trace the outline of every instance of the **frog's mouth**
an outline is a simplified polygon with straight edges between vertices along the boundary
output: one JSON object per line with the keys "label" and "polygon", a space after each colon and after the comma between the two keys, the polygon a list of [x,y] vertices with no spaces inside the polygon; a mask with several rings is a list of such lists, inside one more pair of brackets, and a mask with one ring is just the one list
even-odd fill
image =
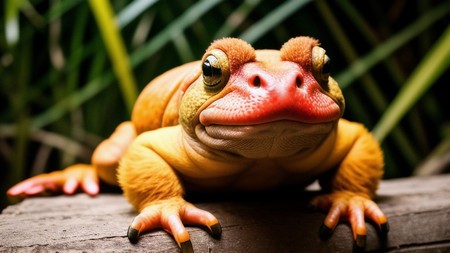
{"label": "frog's mouth", "polygon": [[268,158],[285,157],[300,154],[305,154],[317,148],[329,134],[337,123],[333,122],[327,122],[319,124],[311,124],[286,120],[282,120],[273,122],[253,125],[239,125],[235,126],[227,125],[210,125],[206,126],[199,124],[195,127],[195,132],[200,142],[211,148],[239,155],[248,158],[258,159],[263,158]]}

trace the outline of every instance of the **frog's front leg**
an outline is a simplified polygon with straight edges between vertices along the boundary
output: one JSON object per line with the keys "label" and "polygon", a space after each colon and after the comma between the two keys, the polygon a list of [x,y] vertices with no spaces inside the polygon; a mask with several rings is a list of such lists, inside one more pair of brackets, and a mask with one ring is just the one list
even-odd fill
{"label": "frog's front leg", "polygon": [[136,243],[140,234],[154,229],[161,228],[172,234],[182,252],[193,252],[193,248],[190,240],[190,237],[183,224],[192,225],[199,225],[207,227],[214,237],[219,237],[221,233],[221,227],[216,217],[210,213],[200,209],[183,199],[183,187],[176,173],[170,164],[159,155],[156,151],[153,143],[154,135],[144,133],[136,139],[121,161],[118,172],[118,178],[125,195],[133,205],[139,212],[130,225],[127,235],[131,243]]}
{"label": "frog's front leg", "polygon": [[92,164],[76,164],[68,167],[63,170],[55,171],[50,173],[37,175],[21,182],[17,184],[8,190],[7,194],[12,197],[26,197],[59,192],[61,191],[66,194],[74,194],[78,188],[82,188],[84,192],[92,196],[98,195],[100,189],[99,184],[99,179],[111,185],[117,185],[116,174],[116,170],[119,161],[128,146],[136,136],[136,131],[132,122],[128,121],[120,124],[109,138],[101,142],[94,151],[92,158]]}
{"label": "frog's front leg", "polygon": [[331,193],[318,196],[312,200],[311,204],[323,210],[329,211],[320,230],[321,238],[329,237],[340,220],[346,221],[350,223],[352,229],[354,241],[354,251],[359,251],[365,249],[366,239],[366,227],[365,218],[369,219],[378,225],[379,231],[383,234],[387,233],[389,229],[386,217],[376,203],[372,201],[383,173],[383,155],[378,143],[370,133],[364,128],[360,128],[358,136],[353,143],[349,152],[341,163],[337,170],[320,181],[323,188]]}

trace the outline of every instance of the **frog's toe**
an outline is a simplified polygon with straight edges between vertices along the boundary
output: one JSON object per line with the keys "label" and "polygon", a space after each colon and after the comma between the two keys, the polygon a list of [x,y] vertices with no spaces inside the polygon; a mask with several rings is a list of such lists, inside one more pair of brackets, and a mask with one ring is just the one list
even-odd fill
{"label": "frog's toe", "polygon": [[367,231],[365,219],[368,218],[377,224],[379,230],[382,234],[386,234],[388,232],[389,228],[386,217],[375,202],[366,197],[350,192],[337,192],[320,196],[313,199],[312,204],[324,210],[328,210],[328,213],[320,230],[320,234],[321,238],[325,239],[329,238],[340,220],[347,221],[350,223],[352,229],[354,241],[354,252],[362,251],[365,247],[366,243]]}
{"label": "frog's toe", "polygon": [[159,228],[162,228],[172,235],[183,253],[193,252],[193,249],[189,234],[183,224],[192,225],[199,225],[208,227],[211,233],[215,237],[219,237],[221,233],[221,228],[217,219],[210,213],[200,209],[187,202],[181,198],[172,198],[174,199],[163,200],[152,203],[143,209],[138,216],[136,216],[129,228],[127,235],[131,243],[137,243],[139,236],[144,232]]}
{"label": "frog's toe", "polygon": [[206,211],[198,208],[192,205],[187,205],[182,216],[183,221],[187,224],[196,225],[200,225],[208,228],[210,233],[213,237],[217,239],[221,236],[222,232],[222,228],[219,222],[216,217],[209,212]]}
{"label": "frog's toe", "polygon": [[171,234],[172,234],[175,240],[182,251],[183,252],[193,252],[192,245],[190,241],[190,237],[182,222],[180,214],[184,212],[185,207],[182,202],[171,199],[156,202],[145,207],[134,219],[128,230],[127,234],[128,238],[131,243],[137,243],[140,235],[145,232],[160,228],[162,228]]}

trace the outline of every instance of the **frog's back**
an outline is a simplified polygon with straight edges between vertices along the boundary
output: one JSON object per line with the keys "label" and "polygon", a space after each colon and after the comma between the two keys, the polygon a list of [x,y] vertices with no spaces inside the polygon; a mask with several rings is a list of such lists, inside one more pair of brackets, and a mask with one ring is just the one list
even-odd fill
{"label": "frog's back", "polygon": [[172,69],[155,78],[145,87],[139,96],[134,106],[132,113],[132,122],[138,134],[143,132],[167,126],[178,125],[178,109],[179,99],[182,94],[181,90],[183,86],[190,83],[197,78],[200,73],[199,62],[192,62]]}

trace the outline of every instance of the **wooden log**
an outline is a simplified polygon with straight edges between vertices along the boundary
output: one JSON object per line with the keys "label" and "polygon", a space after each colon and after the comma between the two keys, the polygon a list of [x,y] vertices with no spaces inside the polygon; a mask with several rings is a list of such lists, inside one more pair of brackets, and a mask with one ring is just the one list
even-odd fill
{"label": "wooden log", "polygon": [[[156,252],[180,252],[170,235],[163,231],[155,231],[144,234],[137,244],[130,244],[126,236],[127,228],[136,214],[134,210],[120,194],[102,194],[94,199],[81,193],[73,196],[39,197],[27,199],[19,204],[7,207],[0,216],[0,252]],[[318,235],[319,228],[325,216],[323,213],[306,209],[305,205],[310,197],[317,193],[314,186],[305,191],[279,191],[255,196],[223,197],[214,200],[210,198],[192,200],[199,206],[214,213],[221,222],[224,231],[220,240],[214,239],[202,228],[188,227],[195,252],[334,252],[351,252],[353,244],[350,227],[345,223],[339,224],[332,237],[324,242]],[[368,223],[367,251],[372,252],[388,251],[393,252],[450,252],[450,174],[431,177],[400,179],[383,181],[378,192],[377,202],[388,216],[391,230],[386,238],[379,236],[375,227]]]}

